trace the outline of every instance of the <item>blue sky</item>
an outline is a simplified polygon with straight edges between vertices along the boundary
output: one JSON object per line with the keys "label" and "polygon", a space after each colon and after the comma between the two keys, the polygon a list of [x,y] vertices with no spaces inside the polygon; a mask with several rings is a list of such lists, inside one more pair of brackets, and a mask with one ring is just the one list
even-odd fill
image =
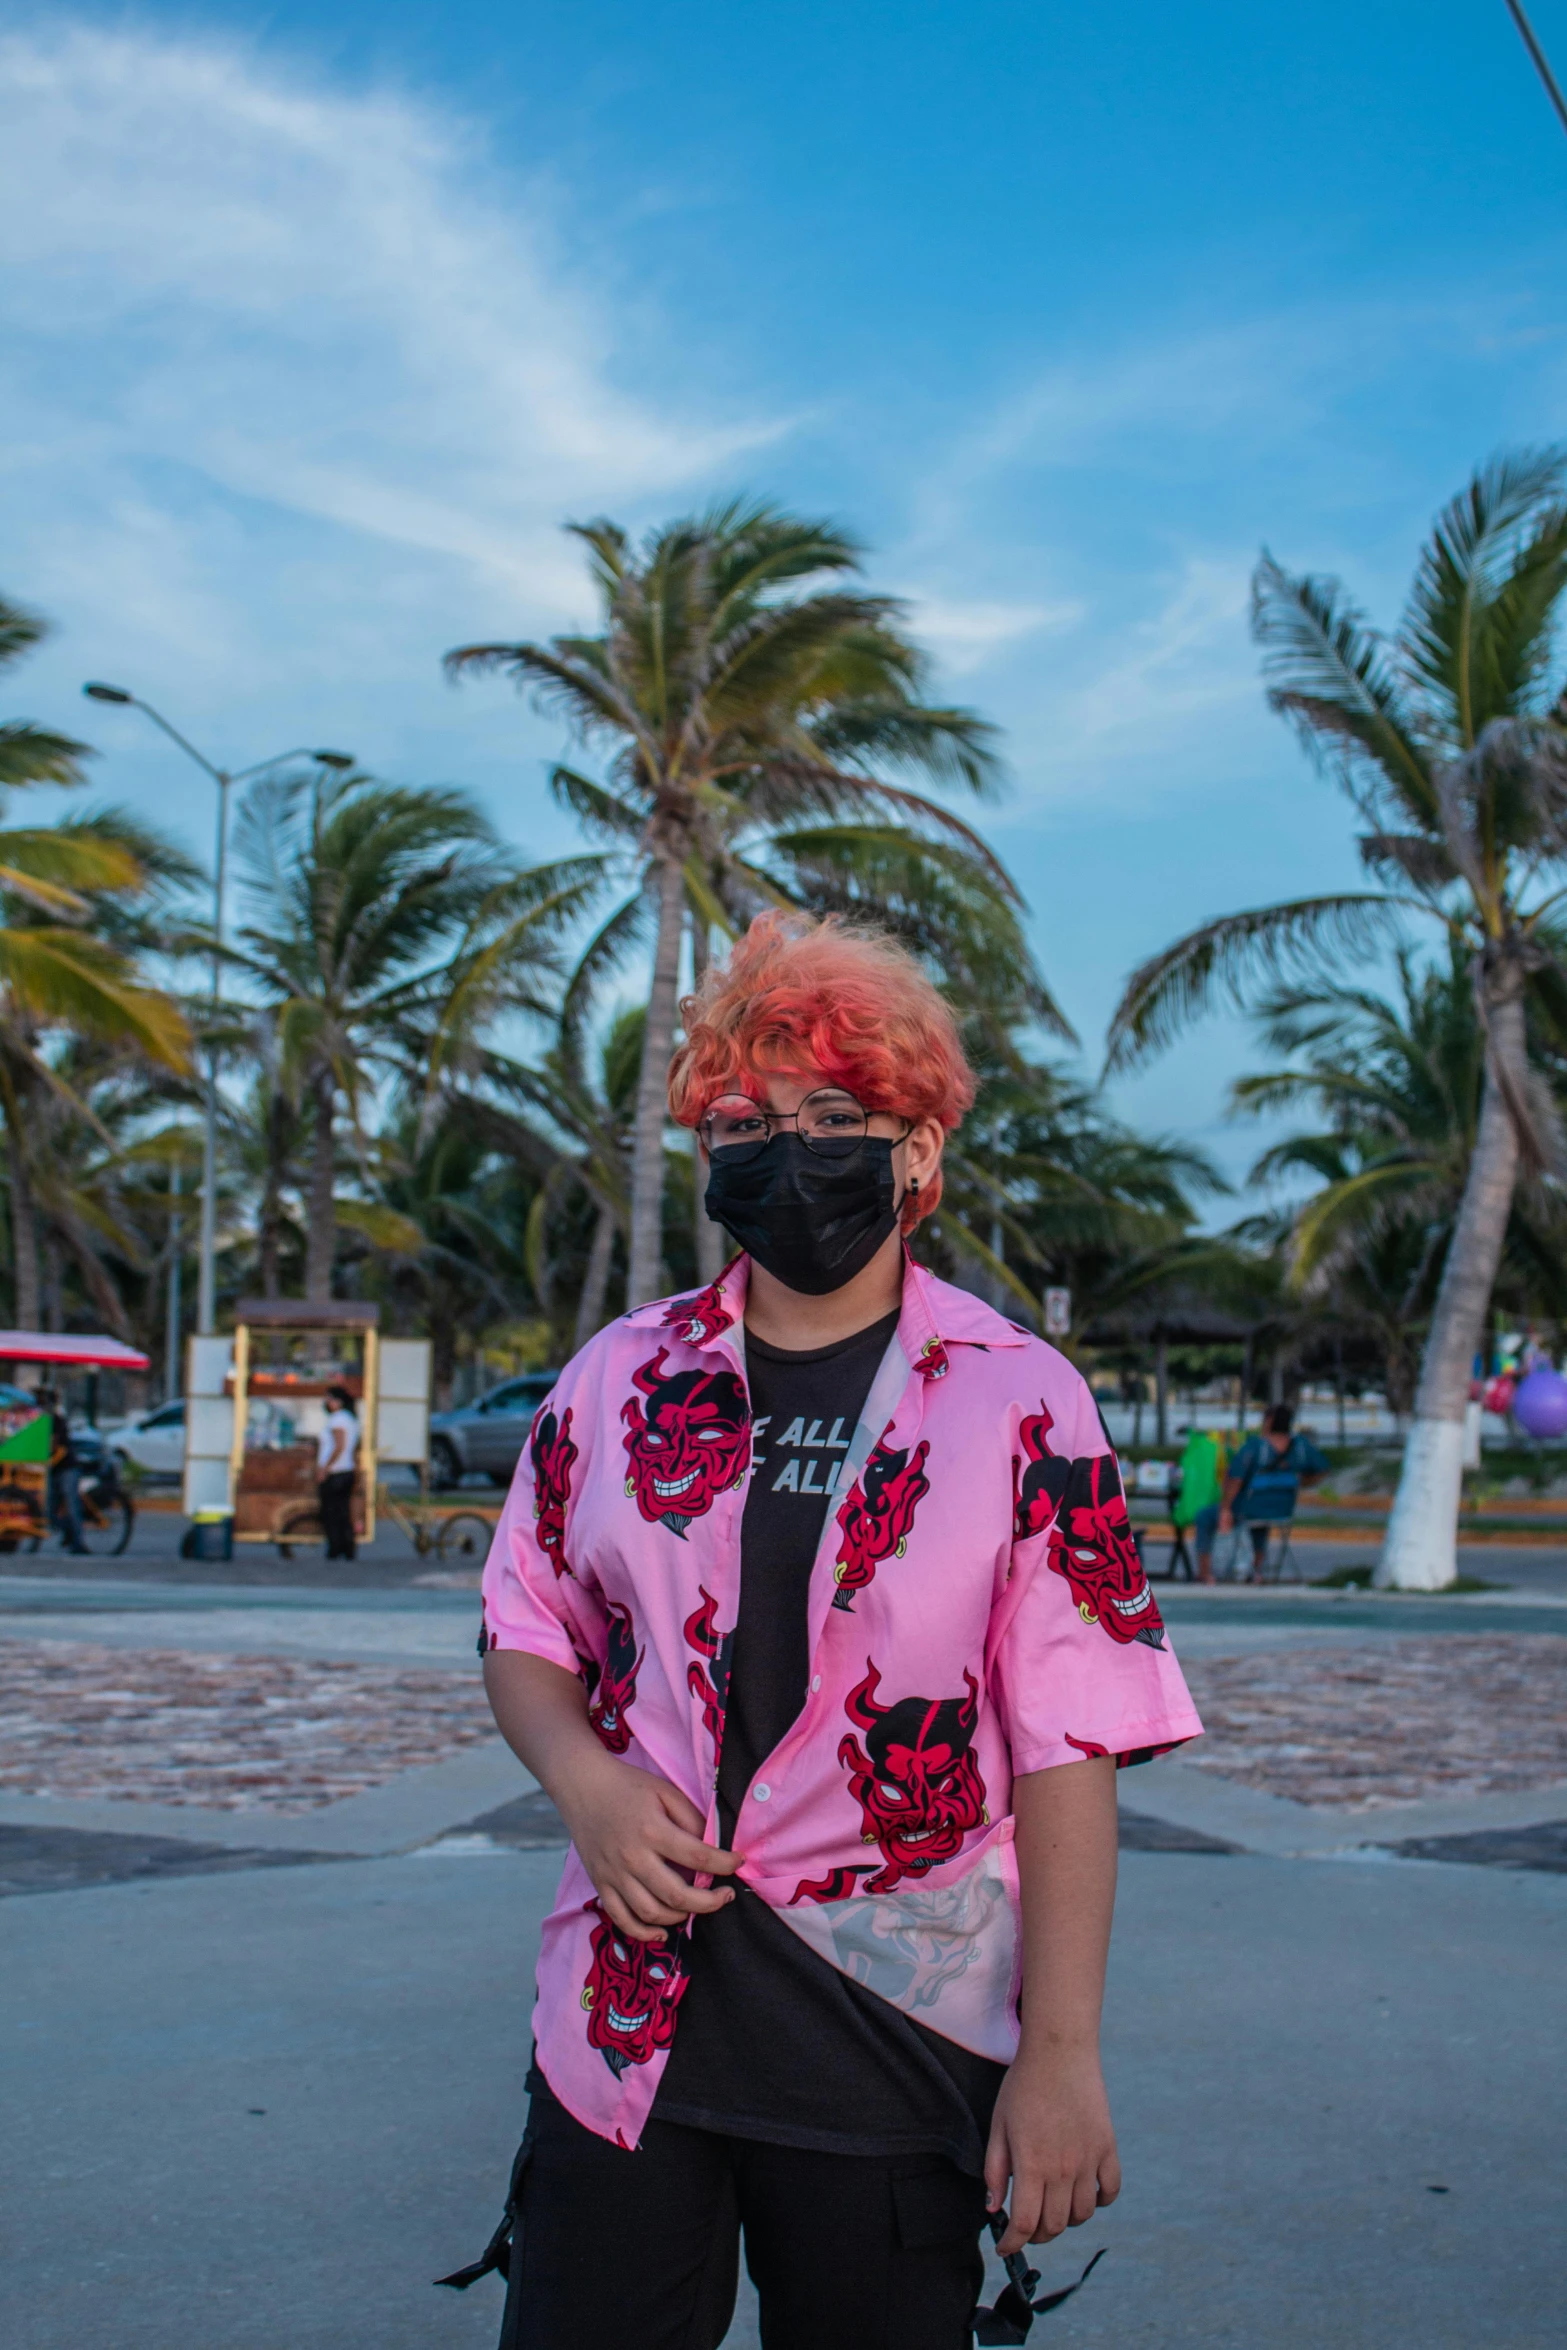
{"label": "blue sky", "polygon": [[[1181,929],[1223,908],[1355,881],[1347,811],[1263,706],[1244,611],[1255,552],[1342,575],[1390,623],[1431,513],[1497,445],[1559,436],[1567,418],[1567,148],[1500,0],[1260,11],[1235,4],[1096,9],[980,0],[822,5],[325,6],[24,12],[0,42],[8,246],[0,262],[5,589],[51,613],[61,633],[12,685],[12,707],[86,733],[100,750],[96,781],[207,845],[204,787],[135,720],[81,702],[86,675],[132,684],[233,765],[306,741],[342,744],[383,774],[472,785],[510,835],[542,854],[569,844],[542,786],[557,733],[496,685],[445,688],[438,656],[464,638],[546,633],[588,615],[562,517],[607,511],[637,525],[738,486],[847,519],[872,545],[874,582],[909,596],[945,686],[1003,724],[1013,783],[987,824],[1028,898],[1040,955],[1093,1060],[1126,970]],[[1218,1122],[1245,1032],[1215,1020],[1116,1096],[1129,1115],[1203,1143],[1237,1173],[1263,1138]],[[1567,0],[1537,0],[1536,29],[1567,70]]]}

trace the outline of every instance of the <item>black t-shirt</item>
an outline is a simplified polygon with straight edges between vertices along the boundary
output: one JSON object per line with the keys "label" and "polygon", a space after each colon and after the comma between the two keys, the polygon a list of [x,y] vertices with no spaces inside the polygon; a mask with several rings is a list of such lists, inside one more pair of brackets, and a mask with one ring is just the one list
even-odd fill
{"label": "black t-shirt", "polygon": [[[761,1899],[741,1885],[732,1905],[697,1920],[690,1942],[690,1976],[667,2069],[653,2105],[654,2118],[807,2149],[870,2155],[939,2151],[977,2173],[1003,2068],[919,2025],[822,1959]],[[821,1349],[783,1352],[747,1335],[747,1366],[753,1413],[753,1468],[742,1525],[741,1585],[718,1779],[720,1840],[728,1845],[747,1787],[803,1709],[809,1663],[807,1605],[812,1565],[849,1445],[898,1317],[895,1313],[849,1339]]]}

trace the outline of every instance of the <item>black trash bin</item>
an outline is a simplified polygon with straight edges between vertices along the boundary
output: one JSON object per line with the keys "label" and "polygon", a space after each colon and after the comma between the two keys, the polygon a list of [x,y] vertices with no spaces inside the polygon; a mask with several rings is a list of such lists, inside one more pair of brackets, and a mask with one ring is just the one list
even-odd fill
{"label": "black trash bin", "polygon": [[231,1561],[233,1556],[233,1518],[231,1514],[204,1512],[196,1515],[182,1539],[179,1552],[183,1558],[208,1561]]}

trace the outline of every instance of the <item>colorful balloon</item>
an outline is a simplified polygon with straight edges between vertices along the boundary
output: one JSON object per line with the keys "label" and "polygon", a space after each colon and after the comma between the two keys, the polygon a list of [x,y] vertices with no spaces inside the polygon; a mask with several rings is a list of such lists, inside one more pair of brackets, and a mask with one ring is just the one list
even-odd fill
{"label": "colorful balloon", "polygon": [[1529,1436],[1541,1439],[1558,1437],[1567,1432],[1567,1378],[1548,1365],[1543,1365],[1528,1374],[1518,1385],[1512,1401],[1513,1417]]}

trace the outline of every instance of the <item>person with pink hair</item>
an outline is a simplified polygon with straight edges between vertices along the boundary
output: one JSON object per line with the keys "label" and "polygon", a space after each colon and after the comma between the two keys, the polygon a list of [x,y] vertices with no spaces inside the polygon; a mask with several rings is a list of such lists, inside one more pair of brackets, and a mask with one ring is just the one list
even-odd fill
{"label": "person with pink hair", "polygon": [[1043,1340],[915,1263],[906,1240],[940,1202],[942,1147],[973,1101],[974,1083],[949,1006],[899,945],[842,923],[765,914],[689,999],[668,1086],[672,1115],[697,1136],[707,1209],[741,1251],[708,1289],[634,1309],[588,1343],[539,1415],[485,1568],[481,1649],[497,1723],[560,1810],[572,1843],[539,1958],[531,2108],[506,2214],[483,2264],[509,2270],[502,2350],[715,2349],[731,2323],[742,2239],[769,2350],[960,2350],[974,2327],[987,2221],[1009,2260],[1115,2200],[1121,2176],[1097,2047],[1116,1868],[1115,1772],[1200,1732],[1131,1535],[1118,1468],[1083,1378]]}

